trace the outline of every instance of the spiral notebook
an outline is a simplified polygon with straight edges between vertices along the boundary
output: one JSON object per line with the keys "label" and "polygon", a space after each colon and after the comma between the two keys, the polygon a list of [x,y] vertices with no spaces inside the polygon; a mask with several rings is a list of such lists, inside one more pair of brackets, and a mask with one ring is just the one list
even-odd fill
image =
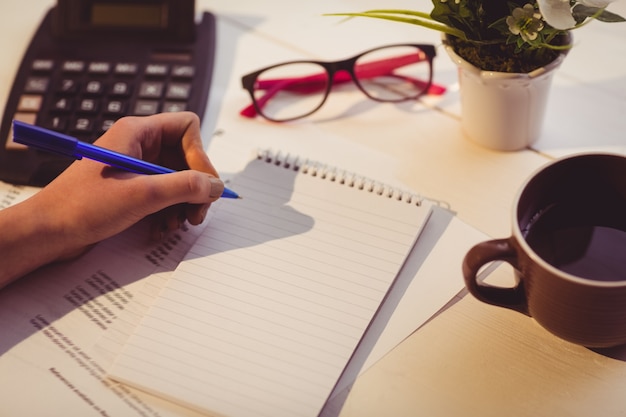
{"label": "spiral notebook", "polygon": [[286,156],[262,154],[252,160],[230,185],[244,198],[240,200],[221,200],[212,206],[210,222],[122,349],[109,373],[113,378],[197,410],[228,417],[261,416],[282,417],[317,416],[321,410],[403,265],[431,213],[431,205],[418,197],[336,169]]}

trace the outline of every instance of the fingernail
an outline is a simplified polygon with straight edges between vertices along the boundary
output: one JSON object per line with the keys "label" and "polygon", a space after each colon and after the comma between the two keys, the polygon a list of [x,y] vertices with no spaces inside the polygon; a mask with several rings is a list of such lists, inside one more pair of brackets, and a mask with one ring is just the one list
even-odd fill
{"label": "fingernail", "polygon": [[211,189],[209,197],[213,198],[217,198],[221,196],[225,187],[225,186],[222,180],[218,178],[214,177],[210,177],[209,179],[211,183]]}

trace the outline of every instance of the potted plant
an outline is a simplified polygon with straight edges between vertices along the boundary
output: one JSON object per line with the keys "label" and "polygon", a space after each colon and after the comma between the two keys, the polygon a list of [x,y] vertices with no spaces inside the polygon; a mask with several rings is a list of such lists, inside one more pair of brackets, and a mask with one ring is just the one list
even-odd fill
{"label": "potted plant", "polygon": [[516,150],[528,147],[539,138],[552,77],[571,45],[571,30],[580,27],[593,19],[606,22],[623,22],[624,18],[605,9],[613,0],[432,0],[434,7],[430,13],[411,10],[373,10],[357,13],[334,13],[335,16],[368,17],[417,25],[442,32],[445,49],[459,68],[459,80],[461,87],[462,127],[468,137],[481,145],[498,150]]}

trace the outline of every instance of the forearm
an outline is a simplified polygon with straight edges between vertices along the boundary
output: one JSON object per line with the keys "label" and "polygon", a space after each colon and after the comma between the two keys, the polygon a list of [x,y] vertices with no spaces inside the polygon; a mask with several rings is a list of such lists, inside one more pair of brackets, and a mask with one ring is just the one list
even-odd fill
{"label": "forearm", "polygon": [[60,224],[55,221],[51,221],[52,210],[42,210],[38,205],[35,197],[19,204],[0,211],[0,254],[2,261],[0,261],[0,288],[36,269],[59,258],[65,250],[62,245],[63,237]]}
{"label": "forearm", "polygon": [[153,237],[158,238],[166,231],[177,229],[183,220],[187,220],[192,224],[201,224],[210,204],[221,196],[224,185],[203,149],[199,126],[199,119],[193,112],[164,113],[144,118],[130,117],[121,119],[97,141],[98,145],[118,152],[175,168],[182,171],[163,175],[140,175],[112,168],[100,163],[84,159],[74,163],[53,181],[29,199],[19,204],[0,211],[0,289],[14,280],[48,263],[77,256],[92,245],[119,233],[147,216],[153,216]]}

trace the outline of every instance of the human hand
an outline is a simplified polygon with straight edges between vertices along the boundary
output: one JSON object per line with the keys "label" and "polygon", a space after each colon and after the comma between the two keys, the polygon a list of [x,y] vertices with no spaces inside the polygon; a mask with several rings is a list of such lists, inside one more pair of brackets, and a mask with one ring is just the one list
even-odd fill
{"label": "human hand", "polygon": [[[30,246],[29,256],[16,267],[18,273],[24,273],[46,263],[75,256],[93,244],[121,232],[145,217],[151,217],[151,236],[158,239],[167,231],[179,228],[185,220],[194,225],[202,222],[211,203],[218,199],[224,189],[224,185],[204,150],[201,139],[199,118],[192,112],[165,113],[147,117],[127,117],[119,120],[95,143],[99,146],[180,171],[170,174],[144,175],[127,172],[87,159],[76,161],[52,182],[28,200],[0,213],[0,225],[11,224],[15,229],[12,252],[19,258],[19,248],[36,242],[36,246]],[[36,254],[31,250],[37,246]]]}

